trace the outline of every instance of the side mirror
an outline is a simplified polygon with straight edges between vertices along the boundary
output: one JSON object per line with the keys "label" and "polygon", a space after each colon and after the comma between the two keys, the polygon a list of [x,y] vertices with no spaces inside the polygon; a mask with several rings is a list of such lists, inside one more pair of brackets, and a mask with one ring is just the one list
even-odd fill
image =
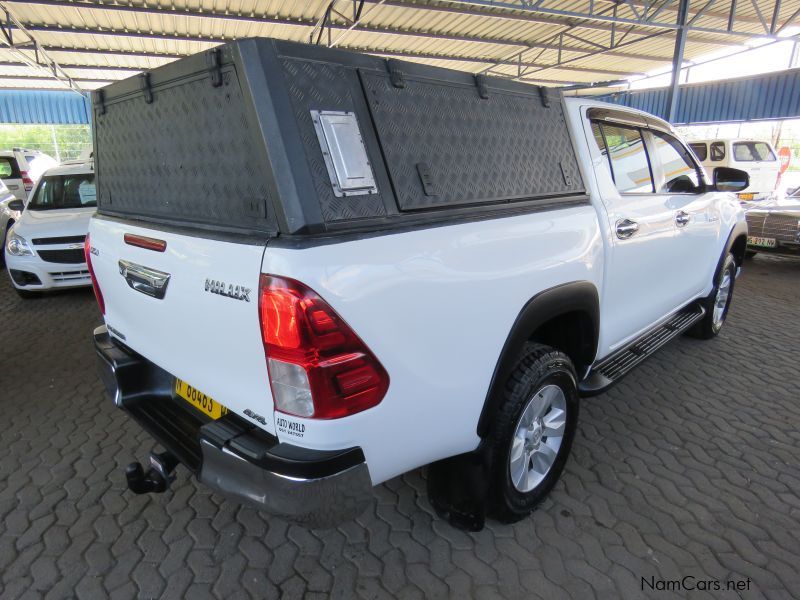
{"label": "side mirror", "polygon": [[15,211],[23,211],[25,207],[25,203],[22,200],[16,199],[9,202],[7,206],[10,210]]}
{"label": "side mirror", "polygon": [[741,191],[749,186],[750,182],[749,174],[745,171],[738,169],[727,167],[716,167],[713,172],[713,176],[714,190],[722,192],[737,192]]}

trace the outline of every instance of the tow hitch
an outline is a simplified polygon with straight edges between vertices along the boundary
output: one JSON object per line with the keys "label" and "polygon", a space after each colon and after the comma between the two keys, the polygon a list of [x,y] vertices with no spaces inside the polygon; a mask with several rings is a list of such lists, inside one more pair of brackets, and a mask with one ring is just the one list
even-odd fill
{"label": "tow hitch", "polygon": [[159,453],[151,452],[149,456],[150,467],[145,474],[142,464],[138,462],[129,463],[125,471],[128,487],[134,494],[157,493],[164,493],[176,478],[173,472],[178,463],[177,458],[168,452]]}

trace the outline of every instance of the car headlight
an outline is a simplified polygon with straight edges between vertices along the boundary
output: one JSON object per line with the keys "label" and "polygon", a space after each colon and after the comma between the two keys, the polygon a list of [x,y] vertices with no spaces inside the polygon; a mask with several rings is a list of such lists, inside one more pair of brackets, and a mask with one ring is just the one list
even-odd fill
{"label": "car headlight", "polygon": [[13,256],[33,256],[34,253],[26,240],[12,231],[9,236],[6,247],[8,253]]}

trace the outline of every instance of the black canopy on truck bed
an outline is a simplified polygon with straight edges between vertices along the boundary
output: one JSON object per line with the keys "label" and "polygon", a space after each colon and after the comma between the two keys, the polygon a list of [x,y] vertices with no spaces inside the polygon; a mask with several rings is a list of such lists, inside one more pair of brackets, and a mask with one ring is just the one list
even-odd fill
{"label": "black canopy on truck bed", "polygon": [[242,232],[295,234],[407,225],[441,219],[544,208],[586,201],[585,190],[566,124],[560,95],[547,88],[343,51],[270,39],[248,39],[227,44],[110,85],[94,93],[94,139],[99,213],[166,223]]}

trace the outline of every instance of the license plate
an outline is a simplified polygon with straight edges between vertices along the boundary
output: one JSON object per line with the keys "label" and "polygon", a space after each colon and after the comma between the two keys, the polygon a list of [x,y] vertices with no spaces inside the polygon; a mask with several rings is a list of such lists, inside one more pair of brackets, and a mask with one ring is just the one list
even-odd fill
{"label": "license plate", "polygon": [[752,193],[739,193],[737,197],[741,200],[753,200],[756,194]]}
{"label": "license plate", "polygon": [[207,395],[186,383],[186,382],[176,378],[175,383],[174,390],[177,396],[183,399],[202,412],[213,419],[218,419],[228,413],[228,409]]}
{"label": "license plate", "polygon": [[776,247],[776,238],[768,238],[752,236],[749,236],[747,240],[748,245],[754,246],[767,247]]}

